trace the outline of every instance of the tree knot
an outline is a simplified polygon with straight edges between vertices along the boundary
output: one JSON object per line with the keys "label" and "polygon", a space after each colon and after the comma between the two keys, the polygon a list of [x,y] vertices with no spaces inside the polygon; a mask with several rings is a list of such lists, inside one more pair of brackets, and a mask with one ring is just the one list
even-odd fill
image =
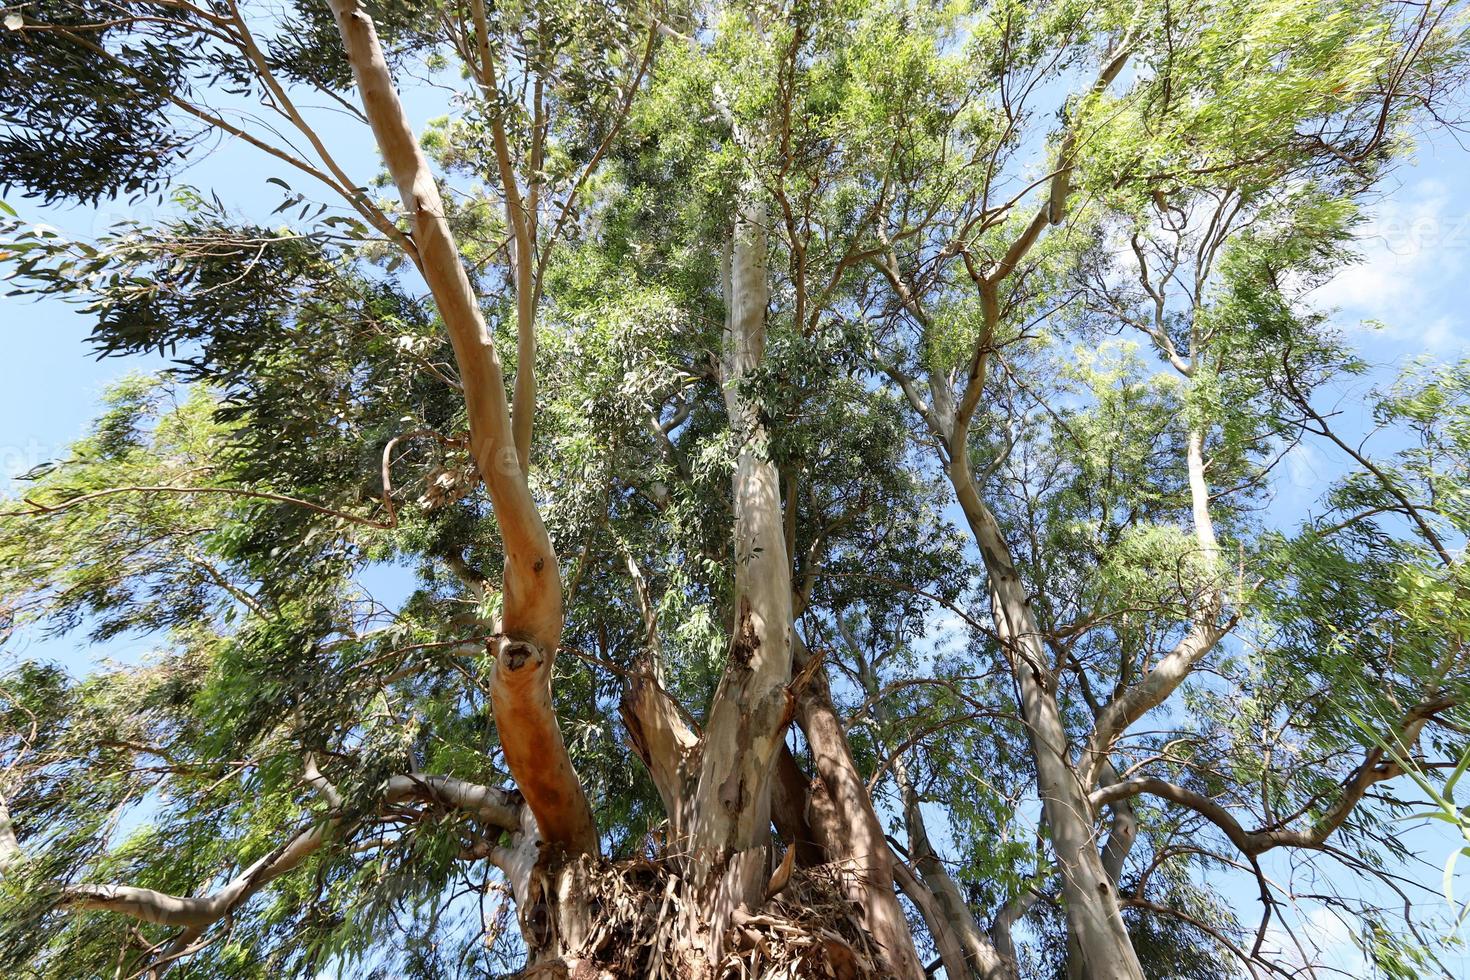
{"label": "tree knot", "polygon": [[530,641],[506,638],[502,640],[499,659],[501,664],[510,672],[519,672],[529,663],[533,669],[540,667],[544,660],[544,656],[540,648]]}
{"label": "tree knot", "polygon": [[739,615],[732,638],[731,651],[731,660],[733,664],[748,668],[761,642],[759,634],[753,621],[752,609],[748,597],[742,596],[740,600]]}

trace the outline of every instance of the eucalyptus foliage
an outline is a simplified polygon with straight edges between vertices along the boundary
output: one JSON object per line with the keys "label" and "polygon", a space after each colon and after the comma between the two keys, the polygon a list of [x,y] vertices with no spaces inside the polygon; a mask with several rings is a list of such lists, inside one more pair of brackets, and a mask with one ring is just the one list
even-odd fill
{"label": "eucalyptus foliage", "polygon": [[[1456,126],[1467,40],[1460,6],[1364,0],[966,0],[698,5],[517,0],[479,5],[458,0],[368,2],[391,71],[444,91],[444,113],[420,133],[467,279],[512,380],[534,369],[538,389],[529,488],[560,559],[566,616],[554,681],[556,715],[609,862],[662,861],[667,813],[619,710],[654,654],[662,686],[699,731],[739,642],[735,473],[745,447],[729,406],[752,404],[779,486],[799,641],[825,675],[848,748],[895,855],[931,894],[959,896],[945,924],[905,890],[905,910],[925,962],[946,954],[938,930],[965,925],[1019,977],[1105,976],[1082,941],[1030,697],[1052,706],[1088,842],[1146,977],[1304,976],[1280,941],[1298,892],[1348,918],[1383,976],[1445,975],[1441,856],[1412,854],[1399,832],[1424,793],[1452,802],[1470,727],[1470,362],[1409,364],[1395,380],[1371,373],[1314,289],[1351,270],[1365,209],[1425,126]],[[420,280],[413,222],[377,161],[303,152],[323,111],[364,118],[332,10],[320,0],[58,0],[8,7],[0,41],[0,179],[8,195],[0,266],[16,295],[64,299],[89,314],[95,355],[163,354],[171,367],[114,384],[87,436],[19,480],[0,528],[0,866],[0,972],[17,977],[433,977],[502,975],[520,966],[534,930],[486,854],[506,833],[443,801],[381,803],[394,775],[429,772],[489,787],[514,785],[490,702],[505,544],[473,455],[464,386],[440,311]],[[75,887],[121,882],[173,895],[205,894],[314,826],[327,842],[200,936],[74,902]],[[724,373],[732,225],[757,198],[769,216],[764,361],[732,382]],[[222,134],[288,167],[277,214],[243,216],[187,183],[189,155]],[[31,201],[86,200],[168,194],[174,217],[81,240],[26,220]],[[26,636],[147,637],[150,654],[76,675],[26,655]],[[1018,656],[971,492],[998,527],[1044,662]],[[1304,515],[1278,502],[1285,459],[1307,449],[1334,463]],[[519,266],[535,265],[535,364],[517,365]],[[1134,706],[1185,648],[1197,650],[1155,705]],[[802,773],[822,765],[799,724],[786,740]],[[478,39],[493,47],[504,75],[486,87]],[[267,110],[295,144],[231,108]],[[544,216],[519,247],[514,208]],[[531,177],[510,187],[500,154]]]}

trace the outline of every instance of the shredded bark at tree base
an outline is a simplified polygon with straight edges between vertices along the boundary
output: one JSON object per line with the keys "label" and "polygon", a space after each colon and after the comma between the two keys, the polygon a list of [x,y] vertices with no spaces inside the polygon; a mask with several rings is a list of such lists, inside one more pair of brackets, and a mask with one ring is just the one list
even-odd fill
{"label": "shredded bark at tree base", "polygon": [[892,975],[878,965],[883,961],[878,948],[863,926],[860,912],[845,895],[838,868],[831,865],[794,869],[781,892],[755,911],[738,910],[726,945],[730,951],[716,968],[699,961],[697,953],[675,936],[683,882],[665,863],[643,859],[600,865],[585,870],[586,897],[593,910],[593,931],[582,949],[561,959],[532,964],[518,975],[519,980],[662,980],[772,980],[806,978],[829,980],[884,980]]}

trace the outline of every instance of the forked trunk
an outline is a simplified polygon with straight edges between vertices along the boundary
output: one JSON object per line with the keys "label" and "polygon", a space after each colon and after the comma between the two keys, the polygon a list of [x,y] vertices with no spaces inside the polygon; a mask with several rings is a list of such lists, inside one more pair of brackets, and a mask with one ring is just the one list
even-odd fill
{"label": "forked trunk", "polygon": [[[662,686],[655,624],[648,614],[649,660],[624,689],[622,712],[630,743],[651,774],[667,811],[666,833],[657,859],[615,865],[587,860],[562,865],[551,889],[559,905],[520,919],[540,972],[580,967],[590,976],[624,977],[766,975],[917,980],[924,975],[894,887],[891,854],[831,701],[821,663],[800,655],[807,668],[793,681],[793,597],[779,476],[767,450],[769,434],[741,383],[763,361],[767,294],[765,212],[758,187],[750,186],[738,210],[724,272],[727,314],[721,369],[727,408],[739,447],[732,483],[736,585],[729,661],[702,734],[696,734]],[[785,747],[785,732],[794,720],[805,730],[818,773],[808,780]],[[535,875],[538,867],[527,851],[524,859],[503,864],[508,874]],[[641,575],[630,558],[630,571],[645,606]],[[772,847],[773,818],[783,846]],[[523,890],[534,903],[537,891],[529,884]]]}
{"label": "forked trunk", "polygon": [[[777,867],[772,844],[772,775],[798,704],[792,688],[793,598],[780,484],[762,414],[741,384],[763,362],[768,294],[766,210],[761,183],[749,176],[740,189],[725,265],[726,320],[720,377],[738,450],[733,479],[735,599],[728,664],[700,737],[690,730],[660,685],[657,662],[630,684],[622,706],[632,745],[650,769],[668,811],[669,832],[658,859],[613,864],[602,859],[590,807],[565,749],[551,701],[550,675],[563,624],[559,564],[526,479],[534,395],[534,311],[525,307],[531,286],[518,278],[520,358],[513,415],[499,358],[449,230],[436,181],[404,115],[371,19],[356,0],[330,0],[366,113],[412,223],[411,256],[423,274],[446,324],[464,386],[472,451],[491,497],[505,548],[503,606],[491,691],[495,720],[508,767],[526,801],[505,841],[483,849],[509,880],[530,958],[527,976],[708,977],[727,974],[840,977],[923,976],[893,886],[889,851],[821,681],[819,698],[807,701],[802,717],[819,771],[802,814],[825,840],[822,864],[795,869],[795,850]],[[509,160],[501,160],[510,217],[516,218]],[[533,243],[522,234],[515,256],[524,271]],[[481,24],[481,57],[488,80],[491,57]]]}

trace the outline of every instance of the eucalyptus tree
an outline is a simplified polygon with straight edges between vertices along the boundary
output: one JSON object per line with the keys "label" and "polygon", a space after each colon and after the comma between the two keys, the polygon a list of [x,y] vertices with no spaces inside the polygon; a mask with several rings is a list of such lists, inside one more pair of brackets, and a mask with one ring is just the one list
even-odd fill
{"label": "eucalyptus tree", "polygon": [[[171,192],[180,217],[82,242],[13,220],[3,256],[19,289],[84,302],[101,354],[165,351],[175,367],[116,387],[89,436],[36,472],[0,530],[6,627],[157,636],[154,658],[77,678],[23,659],[4,677],[0,833],[5,968],[22,975],[459,975],[523,966],[527,975],[1162,976],[1291,973],[1264,941],[1276,898],[1258,859],[1277,847],[1322,851],[1384,881],[1382,809],[1360,806],[1423,738],[1450,752],[1463,725],[1466,372],[1428,368],[1383,397],[1380,420],[1418,440],[1389,459],[1358,448],[1320,401],[1352,359],[1305,292],[1343,266],[1357,202],[1392,167],[1414,122],[1444,122],[1463,67],[1459,13],[1440,4],[1227,2],[678,5],[310,0],[67,0],[6,9],[0,40],[3,180],[45,202]],[[214,137],[232,139],[281,167],[284,219],[245,221],[179,179],[191,153]],[[1283,444],[1308,437],[1348,456],[1327,517],[1275,528],[1255,513]],[[1229,917],[1195,873],[1241,865],[1260,873],[1266,914],[1254,932]],[[1414,932],[1362,907],[1387,963],[1419,954]],[[380,161],[349,159],[322,122],[332,112],[371,133]],[[389,607],[363,588],[388,563],[412,567],[417,586]],[[444,115],[415,134],[400,92],[450,92]],[[1181,846],[1204,823],[1219,841]]]}
{"label": "eucalyptus tree", "polygon": [[[1250,832],[1213,800],[1139,771],[1179,761],[1170,741],[1151,736],[1125,772],[1112,759],[1129,727],[1166,702],[1214,655],[1233,660],[1223,641],[1244,624],[1272,635],[1300,624],[1274,619],[1280,575],[1274,539],[1245,523],[1236,529],[1240,561],[1226,565],[1214,515],[1247,506],[1271,469],[1274,439],[1319,434],[1349,454],[1438,561],[1429,578],[1458,595],[1459,560],[1392,474],[1349,447],[1310,405],[1310,390],[1352,363],[1302,297],[1342,267],[1355,205],[1393,161],[1416,110],[1438,120],[1460,40],[1447,9],[1369,5],[1202,4],[1195,8],[1009,11],[990,20],[1001,90],[997,103],[976,107],[962,95],[954,112],[990,112],[990,137],[955,127],[933,143],[929,163],[883,189],[873,209],[872,280],[860,315],[873,325],[873,363],[907,398],[927,429],[985,565],[995,644],[1014,675],[1067,919],[1068,971],[1089,976],[1140,976],[1122,907],[1180,916],[1249,962],[1260,954],[1274,901],[1262,875],[1264,918],[1247,954],[1197,916],[1115,891],[1139,826],[1130,799],[1148,792],[1210,820],[1259,875],[1258,855],[1275,847],[1322,848],[1374,784],[1400,773],[1376,747],[1305,798],[1278,784],[1301,777],[1270,772],[1268,793],[1295,797],[1295,810],[1267,802],[1260,829]],[[1463,656],[1463,638],[1452,620],[1434,616],[1434,658],[1385,703],[1399,706],[1384,737],[1405,746],[1458,703],[1445,667]],[[1135,331],[1176,382],[1166,385],[1069,350],[1057,378],[1045,365],[1079,307],[1084,338],[1121,329]],[[1040,167],[1007,174],[1030,144],[1022,125],[1050,87],[1070,87]],[[988,951],[970,922],[954,922],[984,972],[1009,943],[1001,935]],[[1113,813],[1100,849],[1095,814],[1106,805]],[[1065,407],[1069,394],[1091,407],[1080,413]],[[1353,514],[1344,527],[1385,511]]]}

